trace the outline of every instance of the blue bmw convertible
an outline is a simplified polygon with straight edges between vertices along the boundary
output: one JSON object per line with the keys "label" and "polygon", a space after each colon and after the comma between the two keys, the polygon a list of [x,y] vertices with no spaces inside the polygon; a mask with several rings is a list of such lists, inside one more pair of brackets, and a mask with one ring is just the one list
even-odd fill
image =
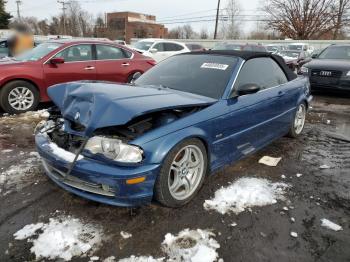
{"label": "blue bmw convertible", "polygon": [[121,85],[103,82],[74,82],[52,86],[47,92],[56,105],[50,111],[50,118],[36,128],[36,145],[47,174],[53,181],[66,190],[87,199],[118,206],[133,206],[149,203],[153,198],[168,207],[179,207],[189,202],[199,191],[207,175],[224,166],[255,152],[275,140],[286,135],[297,137],[303,130],[307,110],[311,99],[309,82],[307,78],[297,77],[285,64],[281,57],[266,53],[223,51],[206,51],[177,55],[164,61],[136,79],[132,85]]}

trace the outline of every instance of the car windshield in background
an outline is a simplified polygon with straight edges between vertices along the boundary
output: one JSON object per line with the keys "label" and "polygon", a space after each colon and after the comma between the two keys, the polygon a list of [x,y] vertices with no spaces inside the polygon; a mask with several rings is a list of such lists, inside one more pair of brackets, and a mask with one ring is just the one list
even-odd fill
{"label": "car windshield in background", "polygon": [[267,46],[266,49],[271,52],[279,51],[278,50],[278,48],[274,46]]}
{"label": "car windshield in background", "polygon": [[283,57],[287,57],[298,58],[300,54],[300,52],[290,51],[282,51],[278,52],[278,56],[279,55]]}
{"label": "car windshield in background", "polygon": [[136,80],[135,85],[149,85],[168,88],[200,95],[217,99],[221,98],[228,83],[232,75],[233,70],[238,62],[237,58],[229,56],[200,54],[196,55],[180,55],[168,58],[158,65],[153,68]]}
{"label": "car windshield in background", "polygon": [[303,46],[301,45],[288,45],[288,49],[291,50],[301,51],[303,48]]}
{"label": "car windshield in background", "polygon": [[350,59],[350,46],[332,46],[327,48],[322,52],[320,54],[318,57],[320,59],[346,59],[346,60]]}
{"label": "car windshield in background", "polygon": [[153,44],[155,42],[142,41],[140,41],[136,43],[133,46],[134,48],[145,51],[148,51]]}
{"label": "car windshield in background", "polygon": [[211,50],[232,50],[241,51],[242,49],[242,45],[237,44],[221,43],[223,44],[218,44]]}
{"label": "car windshield in background", "polygon": [[15,57],[15,60],[26,62],[24,61],[35,61],[39,60],[48,54],[62,45],[61,43],[43,43],[33,49],[30,50],[20,55]]}

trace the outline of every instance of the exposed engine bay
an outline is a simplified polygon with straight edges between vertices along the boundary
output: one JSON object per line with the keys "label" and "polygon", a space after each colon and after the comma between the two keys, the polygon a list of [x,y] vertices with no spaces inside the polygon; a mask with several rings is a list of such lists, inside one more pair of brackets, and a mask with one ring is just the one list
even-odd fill
{"label": "exposed engine bay", "polygon": [[[94,131],[93,136],[102,136],[119,139],[126,143],[139,137],[147,132],[157,128],[171,123],[201,110],[206,106],[196,106],[194,107],[189,107],[165,110],[143,115],[135,118],[125,125],[100,128]],[[46,131],[52,141],[65,150],[75,153],[79,150],[85,138],[83,137],[67,133],[64,129],[64,121],[58,108],[56,106],[49,109],[50,116],[48,120],[52,122],[50,130]],[[85,127],[73,121],[69,121],[71,129],[75,131],[83,131]]]}

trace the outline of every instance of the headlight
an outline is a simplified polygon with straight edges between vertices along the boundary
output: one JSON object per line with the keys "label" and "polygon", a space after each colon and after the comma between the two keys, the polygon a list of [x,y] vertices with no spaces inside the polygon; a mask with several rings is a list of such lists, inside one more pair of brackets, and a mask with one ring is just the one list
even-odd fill
{"label": "headlight", "polygon": [[346,75],[346,76],[350,76],[350,71],[348,71]]}
{"label": "headlight", "polygon": [[96,136],[89,139],[85,147],[85,149],[90,151],[93,154],[102,154],[106,157],[119,162],[132,163],[137,163],[142,161],[143,151],[139,147],[123,143],[122,140],[103,137]]}
{"label": "headlight", "polygon": [[302,66],[300,70],[301,73],[306,74],[308,73],[308,68],[303,66]]}

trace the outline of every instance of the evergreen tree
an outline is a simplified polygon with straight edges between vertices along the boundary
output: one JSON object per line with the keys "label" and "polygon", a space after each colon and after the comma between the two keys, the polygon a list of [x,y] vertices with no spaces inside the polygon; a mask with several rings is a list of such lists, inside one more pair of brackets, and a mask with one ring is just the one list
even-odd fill
{"label": "evergreen tree", "polygon": [[7,29],[9,24],[9,20],[13,17],[10,14],[5,11],[5,7],[6,1],[4,0],[0,0],[0,29]]}

